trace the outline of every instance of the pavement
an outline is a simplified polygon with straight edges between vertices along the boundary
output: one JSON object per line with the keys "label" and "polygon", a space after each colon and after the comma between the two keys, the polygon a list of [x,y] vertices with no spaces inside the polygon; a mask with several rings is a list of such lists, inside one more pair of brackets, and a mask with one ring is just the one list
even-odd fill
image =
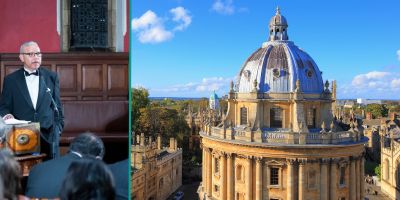
{"label": "pavement", "polygon": [[364,183],[365,187],[365,195],[364,199],[367,200],[391,200],[388,196],[384,195],[380,187],[373,184]]}
{"label": "pavement", "polygon": [[198,197],[197,190],[199,186],[200,182],[192,182],[194,183],[186,184],[182,185],[178,190],[178,191],[182,191],[184,192],[184,196],[183,200],[196,200],[200,199]]}

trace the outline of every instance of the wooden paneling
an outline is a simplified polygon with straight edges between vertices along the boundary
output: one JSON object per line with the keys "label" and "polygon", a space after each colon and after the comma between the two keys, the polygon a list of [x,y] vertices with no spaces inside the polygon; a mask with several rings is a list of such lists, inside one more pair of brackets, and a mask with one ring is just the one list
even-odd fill
{"label": "wooden paneling", "polygon": [[60,86],[60,90],[63,91],[70,91],[68,92],[78,91],[77,85],[77,65],[57,65],[56,68],[57,74],[62,76],[59,76]]}
{"label": "wooden paneling", "polygon": [[102,91],[103,85],[103,75],[102,66],[100,65],[83,65],[82,68],[82,91]]}
{"label": "wooden paneling", "polygon": [[124,83],[128,82],[126,74],[128,73],[128,69],[122,65],[109,65],[108,68],[108,76],[107,74],[108,82],[108,90],[111,92],[124,91],[128,90],[128,85]]}
{"label": "wooden paneling", "polygon": [[[53,71],[57,72],[60,82],[61,99],[64,101],[77,100],[92,100],[103,101],[128,100],[128,53],[99,53],[44,53],[42,60],[42,67],[45,67]],[[3,82],[4,76],[14,71],[22,66],[17,54],[0,54],[0,62],[1,68],[0,72],[1,84],[1,89]]]}

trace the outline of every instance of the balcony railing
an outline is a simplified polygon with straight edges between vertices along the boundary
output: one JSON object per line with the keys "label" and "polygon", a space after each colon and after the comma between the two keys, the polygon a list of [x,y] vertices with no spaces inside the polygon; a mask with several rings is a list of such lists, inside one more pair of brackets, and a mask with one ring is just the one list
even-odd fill
{"label": "balcony railing", "polygon": [[331,132],[321,133],[318,131],[303,133],[294,132],[289,129],[266,129],[262,130],[252,131],[248,128],[241,127],[233,128],[211,127],[210,130],[200,132],[201,136],[227,140],[238,141],[261,143],[272,144],[343,144],[347,143],[360,142],[363,138],[362,133],[355,131],[351,131]]}

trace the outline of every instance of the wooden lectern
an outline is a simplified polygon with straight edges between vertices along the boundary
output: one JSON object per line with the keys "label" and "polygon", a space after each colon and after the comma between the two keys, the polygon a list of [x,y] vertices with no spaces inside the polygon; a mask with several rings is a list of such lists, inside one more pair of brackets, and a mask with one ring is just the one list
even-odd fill
{"label": "wooden lectern", "polygon": [[3,135],[0,147],[7,148],[11,150],[14,154],[16,156],[16,160],[20,163],[23,176],[28,176],[31,168],[36,164],[41,163],[46,154],[40,154],[40,127],[39,123],[29,123],[27,124],[9,125],[5,125],[3,131]]}
{"label": "wooden lectern", "polygon": [[8,148],[17,156],[19,155],[40,153],[40,127],[39,123],[30,123],[26,124],[10,125],[11,127],[7,129],[6,128],[5,134],[6,138],[5,145]]}

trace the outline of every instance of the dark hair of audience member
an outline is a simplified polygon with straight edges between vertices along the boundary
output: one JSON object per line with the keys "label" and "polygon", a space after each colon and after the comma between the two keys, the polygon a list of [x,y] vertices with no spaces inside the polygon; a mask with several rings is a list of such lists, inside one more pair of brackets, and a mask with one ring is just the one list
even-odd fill
{"label": "dark hair of audience member", "polygon": [[14,200],[18,199],[18,195],[23,193],[22,192],[22,188],[20,183],[22,176],[22,175],[19,163],[16,161],[11,151],[5,148],[0,150],[0,175],[2,183],[1,184],[3,187],[3,198],[6,199],[10,200]]}
{"label": "dark hair of audience member", "polygon": [[79,135],[73,139],[70,146],[70,150],[73,151],[80,153],[83,156],[92,156],[101,159],[103,158],[105,151],[104,144],[100,138],[94,134],[89,132],[86,132]]}
{"label": "dark hair of audience member", "polygon": [[60,196],[59,194],[61,200],[87,200],[91,199],[102,200],[115,200],[115,193],[114,182],[113,177],[110,171],[104,162],[98,159],[94,159],[93,157],[85,157],[83,158],[72,162],[68,169],[67,173],[61,187]]}

